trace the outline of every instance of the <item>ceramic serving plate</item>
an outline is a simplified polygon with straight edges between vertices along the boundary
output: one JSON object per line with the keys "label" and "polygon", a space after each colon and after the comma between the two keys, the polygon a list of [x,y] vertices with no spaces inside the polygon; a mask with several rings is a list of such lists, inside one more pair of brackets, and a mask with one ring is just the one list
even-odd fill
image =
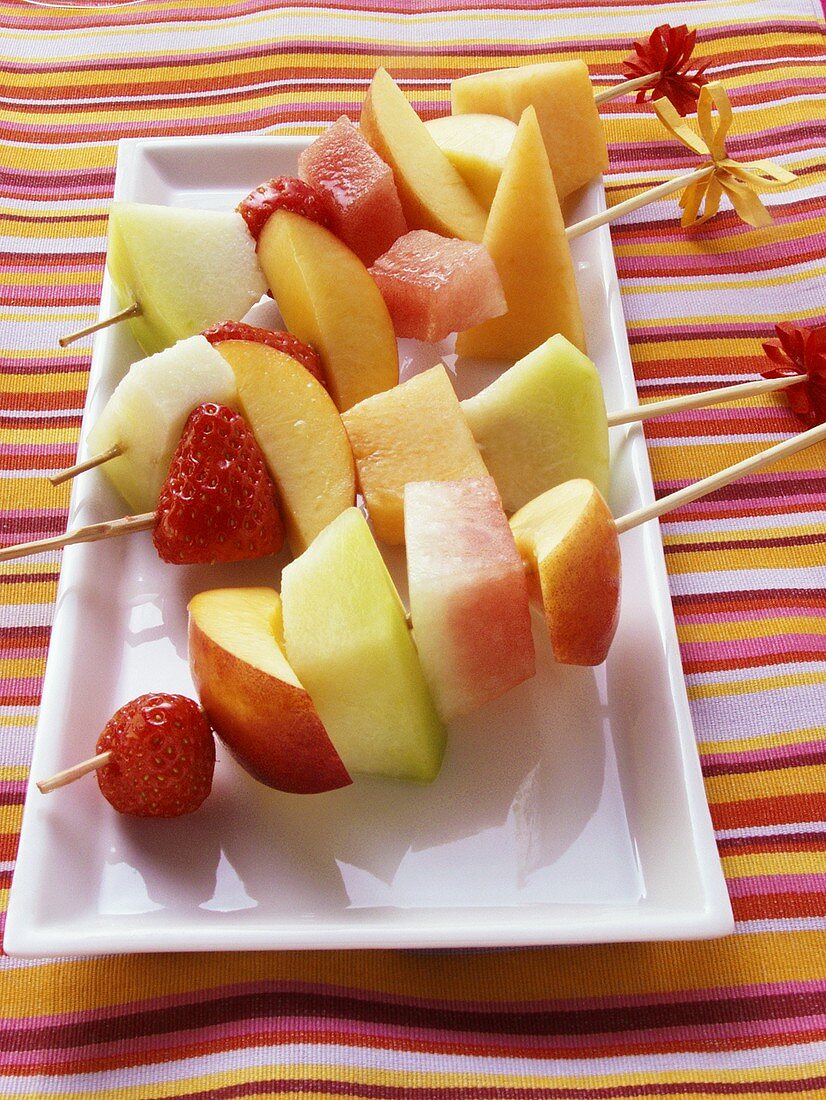
{"label": "ceramic serving plate", "polygon": [[[594,670],[555,666],[540,619],[536,618],[537,677],[452,727],[444,767],[437,781],[426,788],[362,777],[342,791],[316,796],[283,795],[253,782],[219,745],[214,792],[196,815],[174,821],[130,819],[117,815],[101,797],[92,776],[46,796],[29,788],[6,931],[6,951],[21,956],[156,951],[309,948],[453,948],[709,937],[729,932],[732,916],[710,823],[682,675],[658,525],[651,523],[622,536],[624,582],[620,627],[606,664]],[[118,705],[149,690],[193,693],[186,655],[187,602],[196,591],[224,585],[277,584],[281,562],[271,559],[220,568],[166,566],[156,558],[148,533],[65,549],[32,771],[40,779],[90,755],[99,731]],[[263,179],[293,171],[304,139],[234,137],[123,142],[119,153],[117,199],[196,207],[229,208]],[[609,233],[601,228],[572,244],[590,351],[600,370],[609,410],[634,402],[635,390]],[[614,515],[652,500],[652,484],[642,432],[612,428]],[[97,336],[83,436],[129,363],[141,356],[125,325]],[[400,349],[404,377],[445,358],[463,398],[483,387],[504,365],[455,363],[449,343],[436,348],[405,342]],[[70,526],[123,515],[123,505],[98,470],[76,479]],[[604,207],[602,186],[582,192],[568,219],[577,220]],[[105,287],[101,314],[113,311],[111,289]],[[388,557],[395,576],[403,584],[399,557]]]}

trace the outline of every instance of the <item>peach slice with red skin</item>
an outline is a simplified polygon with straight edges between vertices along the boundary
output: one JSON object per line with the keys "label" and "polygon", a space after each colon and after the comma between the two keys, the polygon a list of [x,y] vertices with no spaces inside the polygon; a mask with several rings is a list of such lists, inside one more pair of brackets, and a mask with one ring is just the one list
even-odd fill
{"label": "peach slice with red skin", "polygon": [[189,656],[194,685],[214,730],[240,763],[255,778],[270,787],[291,793],[318,793],[347,785],[352,781],[322,723],[313,703],[282,653],[283,637],[280,599],[276,590],[265,588],[213,589],[196,595],[189,604]]}
{"label": "peach slice with red skin", "polygon": [[555,659],[561,663],[594,666],[605,660],[617,627],[620,599],[621,561],[617,529],[612,514],[597,488],[587,479],[572,479],[547,491],[527,504],[511,517],[510,523],[519,552],[529,566],[542,605]]}

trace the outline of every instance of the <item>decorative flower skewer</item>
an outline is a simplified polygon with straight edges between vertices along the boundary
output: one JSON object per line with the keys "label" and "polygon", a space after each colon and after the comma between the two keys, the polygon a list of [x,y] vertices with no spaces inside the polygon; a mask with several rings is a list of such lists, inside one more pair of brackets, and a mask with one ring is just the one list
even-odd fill
{"label": "decorative flower skewer", "polygon": [[668,99],[682,117],[695,109],[702,87],[709,82],[704,74],[712,59],[708,59],[700,63],[691,71],[691,58],[696,42],[696,30],[688,31],[687,25],[673,26],[663,24],[654,29],[646,42],[633,42],[634,52],[623,61],[623,68],[628,79],[619,85],[595,93],[595,101],[600,104],[632,91],[637,91],[636,101],[639,105],[647,100]]}

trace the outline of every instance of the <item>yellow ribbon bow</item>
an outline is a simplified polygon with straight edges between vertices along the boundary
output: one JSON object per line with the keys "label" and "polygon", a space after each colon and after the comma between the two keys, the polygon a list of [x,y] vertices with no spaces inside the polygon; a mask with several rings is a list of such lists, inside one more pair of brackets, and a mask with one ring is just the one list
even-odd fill
{"label": "yellow ribbon bow", "polygon": [[[717,213],[723,192],[728,195],[736,212],[744,222],[760,228],[773,222],[771,215],[758,197],[757,192],[778,188],[793,182],[797,177],[779,165],[765,160],[742,164],[726,156],[725,139],[734,117],[728,96],[719,81],[702,86],[696,112],[701,135],[696,134],[666,98],[657,99],[653,105],[657,115],[673,136],[694,152],[711,158],[712,163],[706,176],[688,185],[681,194],[680,205],[683,211],[681,225],[685,227],[704,223]],[[716,127],[712,113],[715,106],[718,116]]]}

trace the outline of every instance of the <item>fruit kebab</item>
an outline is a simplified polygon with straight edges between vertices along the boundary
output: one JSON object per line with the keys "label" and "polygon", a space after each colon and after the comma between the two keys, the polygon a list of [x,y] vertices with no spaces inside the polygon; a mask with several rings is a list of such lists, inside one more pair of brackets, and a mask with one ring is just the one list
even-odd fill
{"label": "fruit kebab", "polygon": [[[246,338],[217,340],[215,346],[232,366],[239,404],[263,451],[278,491],[292,549],[299,553],[327,523],[355,500],[355,471],[378,537],[390,543],[403,541],[403,494],[406,483],[492,475],[509,514],[558,482],[579,477],[589,479],[608,494],[609,426],[783,389],[798,390],[811,382],[795,369],[786,377],[761,380],[678,397],[606,415],[600,378],[592,361],[558,334],[508,369],[478,394],[459,403],[444,366],[437,366],[357,405],[341,418],[321,386],[309,381],[294,358],[252,336],[267,337],[267,332],[233,324],[216,332]],[[147,491],[149,480],[165,461],[154,446],[160,438],[174,451],[172,430],[146,436],[140,431],[138,448],[117,484],[124,486],[128,501],[146,502],[147,514],[84,528],[59,537],[0,550],[0,559],[152,527],[157,490]],[[150,413],[148,403],[141,415],[126,420],[141,427]],[[190,394],[177,413],[185,419]]]}
{"label": "fruit kebab", "polygon": [[133,365],[112,394],[87,438],[94,455],[57,475],[57,482],[99,465],[139,519],[115,522],[114,534],[120,527],[153,526],[152,515],[189,413],[202,401],[217,402],[240,410],[260,447],[277,490],[290,545],[298,553],[332,517],[355,500],[355,479],[352,456],[339,415],[321,380],[323,373],[314,351],[287,333],[261,329],[238,322],[226,322]]}
{"label": "fruit kebab", "polygon": [[[564,482],[530,502],[507,521],[491,477],[408,484],[405,490],[412,638],[401,601],[362,513],[351,506],[334,519],[308,549],[283,569],[281,594],[265,588],[216,589],[196,595],[190,603],[189,645],[191,674],[209,722],[244,768],[265,785],[296,793],[316,793],[349,784],[353,772],[428,783],[438,774],[446,739],[445,723],[496,698],[535,674],[529,611],[531,589],[543,610],[554,657],[559,663],[594,666],[606,658],[617,626],[620,596],[620,534],[826,439],[826,425],[820,425],[615,520],[595,485],[584,478]],[[99,755],[41,784],[49,790],[95,767],[111,765],[118,743],[98,744]]]}

